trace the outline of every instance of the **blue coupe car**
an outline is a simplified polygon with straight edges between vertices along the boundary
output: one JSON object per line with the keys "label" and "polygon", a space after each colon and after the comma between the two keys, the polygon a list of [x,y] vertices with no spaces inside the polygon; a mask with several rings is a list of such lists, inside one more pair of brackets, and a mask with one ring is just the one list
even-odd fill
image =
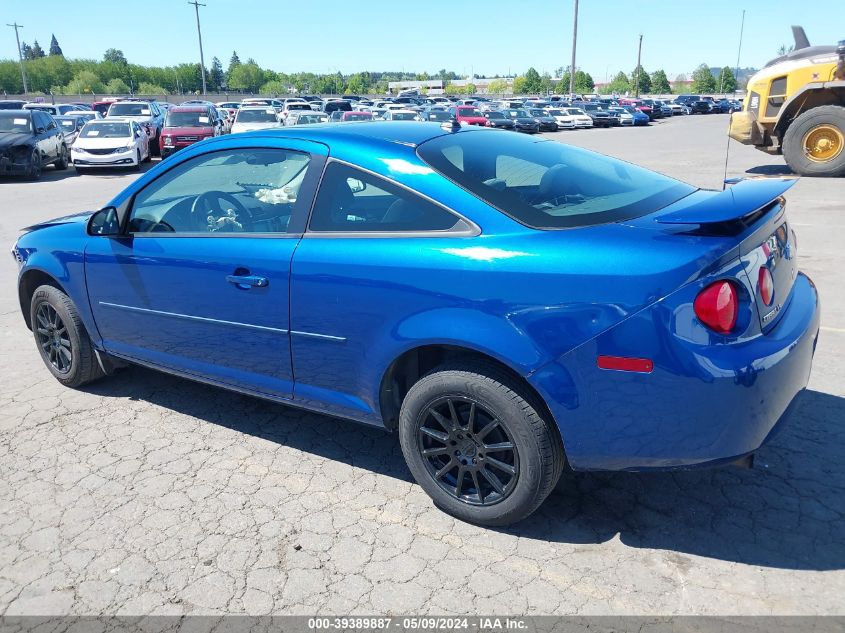
{"label": "blue coupe car", "polygon": [[785,216],[786,179],[743,181],[721,192],[703,190],[624,162],[555,142],[504,131],[437,123],[393,122],[277,129],[225,136],[198,143],[151,169],[102,209],[29,227],[16,243],[21,310],[47,369],[66,387],[79,387],[130,362],[281,403],[397,430],[403,454],[415,479],[440,508],[464,520],[489,525],[509,524],[534,512],[553,488],[566,463],[575,470],[627,470],[681,468],[745,460],[772,436],[807,383],[819,327],[818,297],[813,283],[796,268],[796,238]]}

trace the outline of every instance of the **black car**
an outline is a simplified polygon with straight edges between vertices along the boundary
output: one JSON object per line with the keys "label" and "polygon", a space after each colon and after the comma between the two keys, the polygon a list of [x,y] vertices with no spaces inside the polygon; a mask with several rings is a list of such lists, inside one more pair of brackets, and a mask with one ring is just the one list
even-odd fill
{"label": "black car", "polygon": [[502,112],[498,111],[489,111],[484,112],[484,116],[487,120],[487,126],[494,128],[500,128],[514,130],[515,125],[513,120]]}
{"label": "black car", "polygon": [[559,127],[556,119],[543,110],[541,109],[534,108],[527,110],[529,115],[537,120],[540,131],[558,131]]}
{"label": "black car", "polygon": [[737,112],[742,110],[742,103],[738,101],[725,99],[713,103],[713,112],[730,113]]}
{"label": "black car", "polygon": [[703,100],[693,102],[689,105],[692,114],[708,114],[714,111],[713,109],[712,102]]}
{"label": "black car", "polygon": [[439,109],[426,109],[419,114],[423,121],[436,122],[443,122],[453,120],[454,116],[448,111]]}
{"label": "black car", "polygon": [[0,175],[23,175],[35,180],[40,177],[43,166],[53,164],[59,170],[67,169],[69,161],[69,154],[62,131],[51,115],[37,110],[0,110]]}
{"label": "black car", "polygon": [[23,109],[23,106],[28,102],[20,100],[0,100],[0,110],[18,110]]}
{"label": "black car", "polygon": [[594,127],[610,127],[620,125],[620,120],[618,116],[614,116],[611,112],[602,108],[597,104],[591,103],[585,103],[580,107],[592,118]]}
{"label": "black car", "polygon": [[514,130],[516,131],[528,133],[539,133],[540,129],[539,123],[535,117],[531,117],[524,109],[509,109],[503,111],[503,114],[512,120],[514,124]]}

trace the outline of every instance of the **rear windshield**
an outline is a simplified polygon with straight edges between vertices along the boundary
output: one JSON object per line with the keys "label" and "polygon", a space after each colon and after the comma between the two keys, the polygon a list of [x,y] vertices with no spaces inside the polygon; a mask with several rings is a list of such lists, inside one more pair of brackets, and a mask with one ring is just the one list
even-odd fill
{"label": "rear windshield", "polygon": [[555,229],[584,226],[618,221],[643,216],[660,209],[695,191],[694,187],[625,162],[549,140],[537,139],[522,135],[479,131],[469,131],[436,137],[422,144],[417,150],[420,157],[433,168],[457,184],[521,223],[537,229]]}
{"label": "rear windshield", "polygon": [[167,114],[165,125],[167,127],[209,127],[212,125],[208,112],[174,112],[172,111]]}
{"label": "rear windshield", "polygon": [[242,109],[238,111],[236,121],[240,123],[253,122],[277,122],[278,120],[274,109],[270,108],[266,109],[258,109],[254,110],[250,109]]}

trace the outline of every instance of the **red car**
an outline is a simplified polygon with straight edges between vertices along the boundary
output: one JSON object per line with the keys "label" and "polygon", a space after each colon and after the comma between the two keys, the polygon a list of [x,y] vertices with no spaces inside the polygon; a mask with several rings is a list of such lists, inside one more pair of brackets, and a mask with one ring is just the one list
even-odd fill
{"label": "red car", "polygon": [[631,106],[642,112],[648,116],[650,120],[654,120],[655,117],[651,107],[642,100],[634,98],[619,99],[619,104]]}
{"label": "red car", "polygon": [[489,126],[488,120],[484,116],[475,106],[454,106],[448,109],[450,113],[458,122],[472,125]]}
{"label": "red car", "polygon": [[163,159],[181,149],[199,141],[218,135],[220,131],[216,114],[210,106],[198,105],[172,107],[167,113],[164,126],[161,133],[161,155]]}

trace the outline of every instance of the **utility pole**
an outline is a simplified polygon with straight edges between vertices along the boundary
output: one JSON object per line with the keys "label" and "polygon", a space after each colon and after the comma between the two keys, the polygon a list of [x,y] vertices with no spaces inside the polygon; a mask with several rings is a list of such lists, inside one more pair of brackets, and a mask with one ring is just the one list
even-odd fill
{"label": "utility pole", "polygon": [[24,63],[18,32],[18,28],[23,28],[23,25],[20,25],[16,23],[11,24],[7,24],[7,26],[14,28],[16,36],[17,48],[19,56],[21,71],[23,86],[23,91],[25,95],[28,91],[27,80]]}
{"label": "utility pole", "polygon": [[579,0],[574,0],[574,19],[573,28],[572,53],[570,71],[570,76],[569,91],[570,95],[574,94],[575,88],[576,56],[577,33],[578,25],[578,12]]}
{"label": "utility pole", "polygon": [[207,6],[195,0],[193,2],[189,1],[188,4],[193,4],[195,7],[198,35],[201,64],[202,88],[202,94],[206,95],[207,91],[204,61],[201,32],[199,13],[198,10],[200,6]]}
{"label": "utility pole", "polygon": [[642,41],[643,37],[641,33],[639,36],[639,42],[637,63],[635,83],[635,97],[638,98],[639,97],[640,85],[641,58]]}

